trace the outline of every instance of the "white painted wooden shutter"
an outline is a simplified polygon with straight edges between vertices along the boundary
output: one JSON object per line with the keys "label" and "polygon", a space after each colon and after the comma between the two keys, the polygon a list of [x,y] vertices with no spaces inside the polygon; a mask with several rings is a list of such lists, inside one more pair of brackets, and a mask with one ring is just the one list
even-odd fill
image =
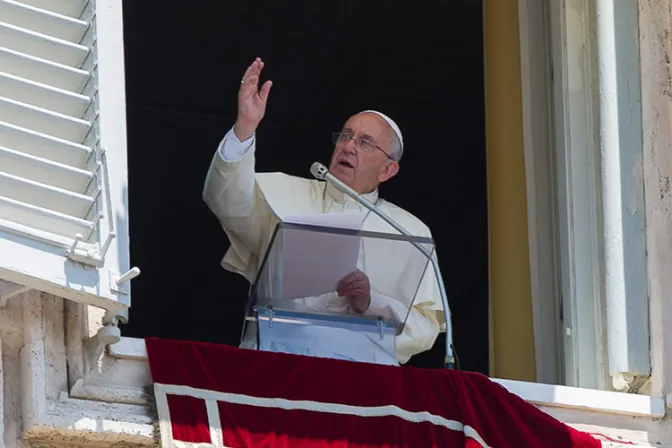
{"label": "white painted wooden shutter", "polygon": [[121,0],[0,0],[0,279],[115,311],[125,309],[130,303],[128,282],[118,282],[118,278],[129,271],[124,66]]}

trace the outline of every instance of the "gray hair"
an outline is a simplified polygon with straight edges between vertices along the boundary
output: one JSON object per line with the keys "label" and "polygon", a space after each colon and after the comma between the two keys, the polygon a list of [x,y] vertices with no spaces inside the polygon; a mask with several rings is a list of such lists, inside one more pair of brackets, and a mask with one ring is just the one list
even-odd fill
{"label": "gray hair", "polygon": [[403,154],[403,138],[400,130],[398,126],[391,118],[384,114],[380,112],[373,110],[364,110],[366,111],[359,112],[359,114],[370,113],[376,114],[384,120],[388,124],[390,128],[393,132],[393,136],[391,140],[392,151],[390,155],[395,161],[399,162]]}
{"label": "gray hair", "polygon": [[391,145],[391,151],[390,155],[396,162],[400,161],[403,154],[403,147],[399,138],[396,132],[392,132]]}

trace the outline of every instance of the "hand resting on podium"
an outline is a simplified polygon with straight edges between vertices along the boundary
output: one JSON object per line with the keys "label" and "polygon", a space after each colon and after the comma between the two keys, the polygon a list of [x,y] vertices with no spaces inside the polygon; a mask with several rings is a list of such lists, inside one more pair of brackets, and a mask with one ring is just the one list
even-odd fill
{"label": "hand resting on podium", "polygon": [[318,296],[290,299],[292,303],[320,312],[338,314],[353,314],[376,317],[399,322],[404,322],[409,308],[401,302],[372,289],[367,275],[360,270],[356,270],[342,279],[336,286],[336,290]]}
{"label": "hand resting on podium", "polygon": [[345,277],[338,283],[336,291],[339,296],[347,299],[354,310],[360,314],[368,310],[371,302],[371,295],[370,282],[368,276],[358,269]]}

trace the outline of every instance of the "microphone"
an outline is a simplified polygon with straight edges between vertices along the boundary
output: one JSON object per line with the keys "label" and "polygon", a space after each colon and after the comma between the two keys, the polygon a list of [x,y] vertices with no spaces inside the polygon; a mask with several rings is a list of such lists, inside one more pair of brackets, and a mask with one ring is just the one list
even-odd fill
{"label": "microphone", "polygon": [[324,176],[328,174],[328,170],[325,165],[322,164],[318,162],[316,162],[312,164],[310,171],[313,176],[320,180],[324,180]]}
{"label": "microphone", "polygon": [[[319,180],[324,180],[374,213],[402,234],[406,236],[414,236],[376,206],[350,187],[331,174],[325,165],[315,161],[311,166],[310,171],[313,176]],[[409,242],[431,261],[438,284],[446,321],[446,352],[444,362],[445,369],[453,369],[455,365],[452,342],[452,326],[451,315],[444,283],[435,253],[431,253],[422,245],[413,241]]]}
{"label": "microphone", "polygon": [[[364,198],[358,193],[330,173],[329,172],[326,166],[318,162],[312,164],[310,171],[314,177],[320,180],[324,180],[331,184],[343,193],[354,199],[361,204],[373,211],[369,206],[376,207],[372,203]],[[405,233],[402,230],[396,229],[403,233]]]}

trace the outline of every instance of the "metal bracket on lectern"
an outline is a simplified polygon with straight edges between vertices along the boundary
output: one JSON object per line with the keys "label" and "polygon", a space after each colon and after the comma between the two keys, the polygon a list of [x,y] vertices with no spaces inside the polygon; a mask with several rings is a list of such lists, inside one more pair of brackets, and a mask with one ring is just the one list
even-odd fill
{"label": "metal bracket on lectern", "polygon": [[274,323],[274,310],[272,305],[268,305],[267,307],[268,311],[268,324],[269,328],[272,328]]}

